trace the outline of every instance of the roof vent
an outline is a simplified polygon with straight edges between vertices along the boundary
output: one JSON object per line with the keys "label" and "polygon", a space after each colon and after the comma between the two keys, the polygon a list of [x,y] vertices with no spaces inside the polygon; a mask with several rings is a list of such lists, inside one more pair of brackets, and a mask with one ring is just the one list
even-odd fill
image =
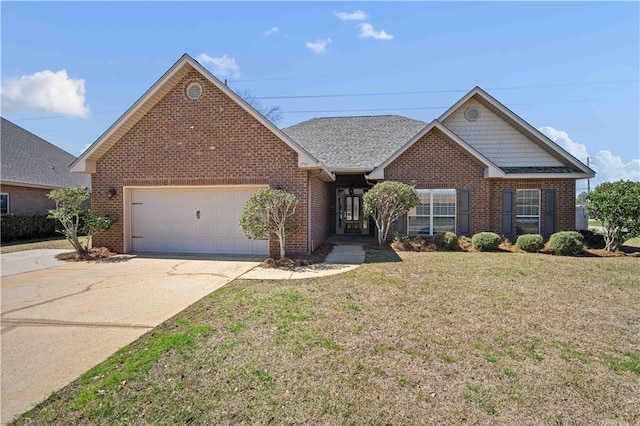
{"label": "roof vent", "polygon": [[192,100],[196,100],[200,98],[202,96],[203,90],[202,85],[196,82],[190,84],[187,88],[186,93],[188,98]]}
{"label": "roof vent", "polygon": [[479,110],[473,107],[470,107],[465,110],[464,114],[465,118],[469,121],[475,121],[479,118],[480,114]]}

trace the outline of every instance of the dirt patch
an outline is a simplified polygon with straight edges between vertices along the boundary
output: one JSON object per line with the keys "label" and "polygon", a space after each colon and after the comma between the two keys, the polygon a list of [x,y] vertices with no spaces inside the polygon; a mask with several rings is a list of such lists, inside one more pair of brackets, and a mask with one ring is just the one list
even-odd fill
{"label": "dirt patch", "polygon": [[56,259],[63,261],[75,262],[94,261],[98,261],[107,259],[117,254],[110,251],[110,250],[104,247],[98,247],[96,248],[90,248],[88,254],[86,258],[80,257],[76,251],[67,252],[56,255]]}

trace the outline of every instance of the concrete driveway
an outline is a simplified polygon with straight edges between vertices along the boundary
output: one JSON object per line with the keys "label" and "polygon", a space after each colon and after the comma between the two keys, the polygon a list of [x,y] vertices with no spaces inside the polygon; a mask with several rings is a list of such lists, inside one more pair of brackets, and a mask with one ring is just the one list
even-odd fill
{"label": "concrete driveway", "polygon": [[[117,256],[100,263],[72,263],[3,276],[1,283],[1,422],[5,424],[75,379],[81,374],[107,358],[119,349],[200,299],[254,268],[259,260],[229,257],[207,258],[150,258]],[[2,262],[3,269],[10,263],[4,258]]]}

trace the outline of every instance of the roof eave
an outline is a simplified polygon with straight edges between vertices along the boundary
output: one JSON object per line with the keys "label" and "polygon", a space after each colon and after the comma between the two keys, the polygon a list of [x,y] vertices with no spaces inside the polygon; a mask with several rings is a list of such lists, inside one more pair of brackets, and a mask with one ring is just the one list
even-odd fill
{"label": "roof eave", "polygon": [[56,189],[70,187],[74,186],[55,185],[41,184],[38,183],[24,182],[12,180],[5,180],[3,179],[1,183],[8,186],[17,186],[33,188],[44,189]]}
{"label": "roof eave", "polygon": [[509,179],[587,179],[595,177],[595,173],[511,173],[509,174],[505,174],[504,178]]}

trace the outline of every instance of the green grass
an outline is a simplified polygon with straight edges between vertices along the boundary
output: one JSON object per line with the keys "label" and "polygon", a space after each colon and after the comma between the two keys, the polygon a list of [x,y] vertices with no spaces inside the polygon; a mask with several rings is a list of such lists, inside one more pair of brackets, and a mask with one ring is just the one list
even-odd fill
{"label": "green grass", "polygon": [[602,226],[602,223],[597,220],[593,219],[589,219],[588,222],[588,227],[597,227]]}
{"label": "green grass", "polygon": [[[36,240],[20,241],[5,243],[4,242],[0,248],[0,253],[3,254],[36,249],[57,249],[73,251],[74,249],[72,245],[67,240],[62,237],[57,237],[44,240]],[[87,237],[80,237],[79,239],[82,244],[86,244]]]}
{"label": "green grass", "polygon": [[325,278],[296,281],[236,281],[205,298],[111,357],[19,419],[16,424],[334,424],[639,424],[640,416],[636,403],[640,371],[640,326],[638,316],[640,261],[630,257],[565,257],[518,253],[398,253],[372,249],[367,251],[367,263],[349,273]]}

